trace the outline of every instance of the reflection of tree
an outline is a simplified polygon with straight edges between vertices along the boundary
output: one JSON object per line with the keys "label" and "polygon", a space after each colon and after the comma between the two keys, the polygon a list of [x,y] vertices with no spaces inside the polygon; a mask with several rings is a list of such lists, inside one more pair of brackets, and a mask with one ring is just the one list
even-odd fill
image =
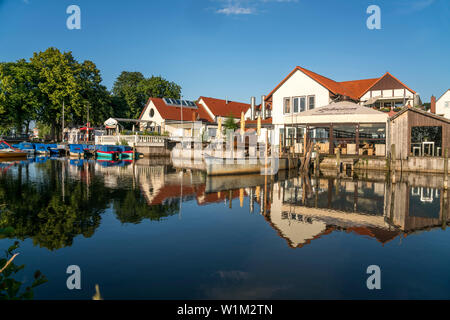
{"label": "reflection of tree", "polygon": [[[86,237],[91,237],[100,223],[100,214],[107,206],[109,201],[108,192],[100,181],[94,181],[88,189],[86,185],[77,181],[69,181],[64,184],[66,196],[63,200],[62,193],[63,185],[60,178],[61,170],[61,163],[50,161],[44,164],[40,164],[39,172],[43,174],[39,183],[33,183],[28,180],[22,181],[22,167],[18,168],[18,177],[8,175],[0,178],[0,202],[7,206],[1,210],[0,219],[0,228],[10,227],[14,230],[9,237],[20,239],[32,238],[35,245],[39,245],[52,250],[71,245],[75,237],[80,234]],[[95,190],[95,196],[92,195],[92,190]]]}
{"label": "reflection of tree", "polygon": [[114,202],[114,208],[118,219],[123,223],[133,223],[138,224],[144,219],[154,220],[158,221],[165,217],[173,215],[177,213],[179,209],[179,205],[178,202],[174,202],[166,204],[162,204],[149,206],[139,190],[128,190],[123,199],[116,199]]}
{"label": "reflection of tree", "polygon": [[14,238],[22,240],[32,238],[34,244],[53,250],[72,245],[74,238],[79,235],[86,237],[91,237],[100,224],[101,215],[112,202],[118,218],[122,223],[140,223],[143,219],[158,220],[177,213],[179,209],[178,202],[149,206],[139,190],[112,189],[105,186],[102,176],[92,175],[88,166],[81,168],[79,172],[82,181],[68,177],[66,168],[61,161],[48,161],[44,163],[32,164],[36,175],[30,180],[31,167],[25,166],[18,166],[16,174],[7,173],[0,176],[0,230],[7,229],[8,233],[2,237]]}

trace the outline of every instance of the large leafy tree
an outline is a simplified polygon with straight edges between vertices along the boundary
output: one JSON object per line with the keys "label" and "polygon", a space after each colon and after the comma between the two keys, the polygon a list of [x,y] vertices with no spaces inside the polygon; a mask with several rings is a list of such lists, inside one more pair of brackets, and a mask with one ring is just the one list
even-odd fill
{"label": "large leafy tree", "polygon": [[141,72],[133,72],[123,71],[115,81],[112,93],[117,100],[116,101],[114,113],[116,117],[131,118],[137,118],[145,105],[146,101],[150,97],[164,98],[162,97],[179,99],[181,95],[181,86],[173,82],[167,80],[160,76],[153,76],[149,78],[145,78]]}
{"label": "large leafy tree", "polygon": [[22,59],[16,62],[4,63],[0,63],[0,125],[5,128],[14,128],[19,133],[25,130],[27,133],[31,121],[36,119],[37,110],[41,107],[42,97],[38,87],[38,72],[33,66]]}
{"label": "large leafy tree", "polygon": [[99,71],[94,63],[90,61],[85,61],[80,63],[74,59],[71,52],[61,52],[55,48],[50,48],[43,52],[35,53],[30,60],[32,66],[37,70],[39,79],[38,87],[42,95],[42,101],[40,110],[38,110],[38,120],[51,124],[53,136],[57,136],[61,128],[62,118],[62,106],[64,101],[65,107],[65,118],[67,123],[78,124],[86,122],[88,113],[91,123],[101,123],[111,112],[108,93],[105,87],[101,85],[102,78]]}

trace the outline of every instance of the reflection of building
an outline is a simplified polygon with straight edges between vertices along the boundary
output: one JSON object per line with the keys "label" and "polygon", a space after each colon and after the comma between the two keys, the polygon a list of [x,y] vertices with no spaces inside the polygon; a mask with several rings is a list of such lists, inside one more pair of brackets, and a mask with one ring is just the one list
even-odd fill
{"label": "reflection of building", "polygon": [[[384,244],[402,234],[406,235],[413,231],[425,228],[445,226],[449,223],[450,219],[448,202],[449,198],[448,194],[437,188],[442,185],[441,177],[429,177],[410,175],[402,181],[394,184],[380,180],[366,181],[335,179],[316,179],[295,178],[273,184],[273,196],[269,214],[265,217],[277,231],[281,237],[285,238],[290,247],[300,247],[314,240],[339,230],[373,238]],[[411,184],[418,184],[414,188]]]}

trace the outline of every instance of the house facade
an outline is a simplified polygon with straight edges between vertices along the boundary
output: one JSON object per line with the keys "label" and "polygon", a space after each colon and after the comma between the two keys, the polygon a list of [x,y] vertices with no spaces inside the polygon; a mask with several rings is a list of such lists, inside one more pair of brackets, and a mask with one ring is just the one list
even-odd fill
{"label": "house facade", "polygon": [[[274,140],[276,144],[285,144],[286,134],[285,129],[286,125],[295,125],[297,120],[301,118],[303,112],[327,106],[333,103],[343,101],[353,102],[363,106],[387,112],[406,105],[417,105],[421,102],[418,94],[389,73],[377,78],[338,82],[304,68],[297,66],[265,97],[266,108],[271,110],[272,121],[274,129]],[[291,136],[298,136],[298,132],[289,132]],[[334,122],[331,117],[328,122]]]}
{"label": "house facade", "polygon": [[436,114],[441,115],[447,118],[448,119],[450,119],[450,90],[449,88],[436,102]]}
{"label": "house facade", "polygon": [[140,131],[148,130],[161,134],[165,133],[172,137],[197,137],[202,134],[208,125],[213,125],[214,120],[203,106],[192,101],[164,98],[149,98],[147,103],[140,115],[139,120],[147,121],[140,126]]}
{"label": "house facade", "polygon": [[207,132],[209,137],[215,137],[217,134],[217,129],[219,120],[224,123],[226,118],[232,117],[236,123],[240,120],[242,112],[246,115],[250,109],[250,104],[227,100],[229,99],[220,99],[208,97],[201,96],[198,100],[198,104],[202,106],[206,110],[208,114],[214,121],[214,125],[208,126]]}

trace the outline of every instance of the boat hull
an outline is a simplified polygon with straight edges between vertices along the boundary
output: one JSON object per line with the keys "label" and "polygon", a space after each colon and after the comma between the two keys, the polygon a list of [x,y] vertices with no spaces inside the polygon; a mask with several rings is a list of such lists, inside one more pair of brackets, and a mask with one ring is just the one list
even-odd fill
{"label": "boat hull", "polygon": [[[122,160],[133,160],[133,152],[122,152],[121,154],[120,152],[119,159]],[[135,154],[135,157],[137,157],[137,154]]]}
{"label": "boat hull", "polygon": [[4,159],[5,158],[26,158],[28,154],[29,153],[23,152],[1,152],[0,150],[0,158]]}
{"label": "boat hull", "polygon": [[96,153],[98,158],[112,160],[117,158],[117,153],[113,152],[109,152],[97,151]]}
{"label": "boat hull", "polygon": [[[208,156],[205,155],[204,159],[205,161],[207,175],[231,175],[238,174],[257,173],[270,175],[275,174],[279,170],[284,170],[293,169],[298,167],[298,158],[280,158],[276,159],[268,158],[267,165],[267,169],[264,162],[257,158],[246,158],[236,159],[220,158]],[[279,162],[277,163],[272,163],[272,161]]]}

